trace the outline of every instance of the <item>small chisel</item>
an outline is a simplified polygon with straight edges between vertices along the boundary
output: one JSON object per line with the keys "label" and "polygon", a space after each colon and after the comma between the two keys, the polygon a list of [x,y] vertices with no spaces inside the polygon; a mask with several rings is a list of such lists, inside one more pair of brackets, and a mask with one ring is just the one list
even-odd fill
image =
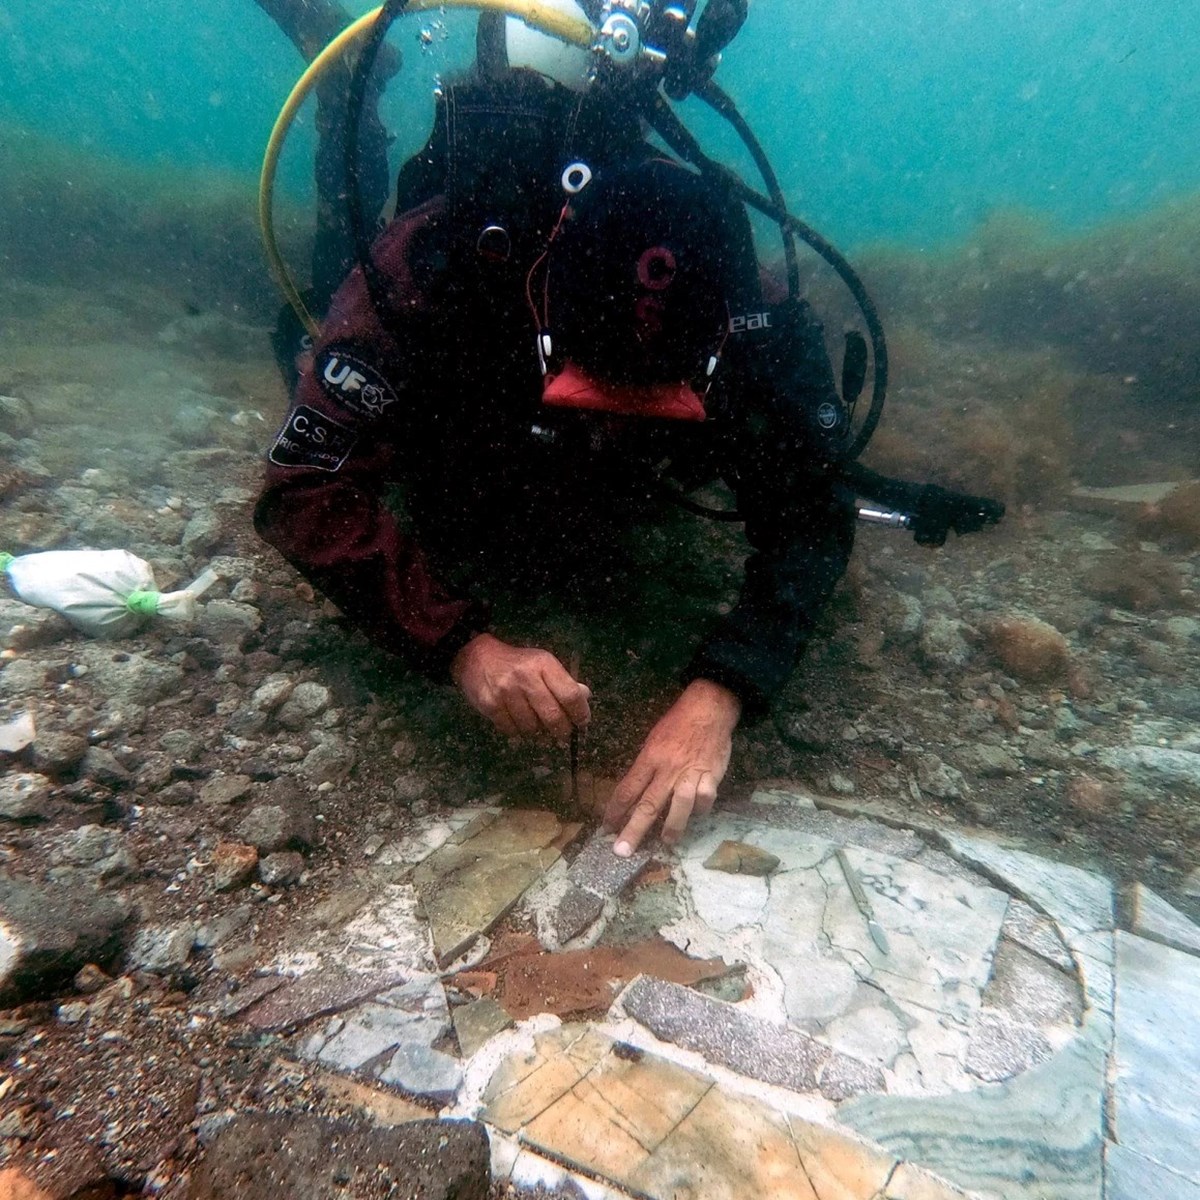
{"label": "small chisel", "polygon": [[842,849],[838,848],[835,853],[858,909],[866,921],[869,933],[876,946],[886,956],[889,952],[888,942],[884,931],[875,918],[871,905],[858,877]]}

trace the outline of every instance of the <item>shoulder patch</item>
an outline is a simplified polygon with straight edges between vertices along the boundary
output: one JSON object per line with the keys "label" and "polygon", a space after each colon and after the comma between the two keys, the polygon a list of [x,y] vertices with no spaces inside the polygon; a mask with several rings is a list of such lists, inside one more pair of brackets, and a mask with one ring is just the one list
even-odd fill
{"label": "shoulder patch", "polygon": [[398,400],[397,391],[376,368],[355,354],[347,352],[335,344],[324,348],[317,358],[313,369],[322,389],[332,401],[359,418],[374,420],[384,416]]}
{"label": "shoulder patch", "polygon": [[354,432],[309,406],[299,405],[290,414],[268,455],[269,461],[279,466],[292,467],[309,467],[334,473],[341,468],[357,440]]}

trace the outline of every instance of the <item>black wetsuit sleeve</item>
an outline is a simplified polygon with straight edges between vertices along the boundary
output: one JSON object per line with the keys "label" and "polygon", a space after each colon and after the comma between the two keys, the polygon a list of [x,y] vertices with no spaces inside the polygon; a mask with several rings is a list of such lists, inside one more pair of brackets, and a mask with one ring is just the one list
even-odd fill
{"label": "black wetsuit sleeve", "polygon": [[729,688],[742,701],[744,721],[764,716],[788,680],[822,610],[846,568],[854,542],[855,500],[827,468],[829,444],[821,423],[842,412],[820,326],[804,304],[772,308],[773,320],[734,343],[727,355],[730,421],[726,478],[734,490],[751,548],[739,601],[700,648],[687,669],[686,680],[706,678]]}

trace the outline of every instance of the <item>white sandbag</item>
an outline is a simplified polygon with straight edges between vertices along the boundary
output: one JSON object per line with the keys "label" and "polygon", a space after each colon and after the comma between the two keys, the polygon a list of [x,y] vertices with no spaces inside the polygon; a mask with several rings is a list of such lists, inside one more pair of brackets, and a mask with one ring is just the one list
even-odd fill
{"label": "white sandbag", "polygon": [[17,596],[26,603],[59,612],[78,629],[93,636],[118,637],[135,632],[154,614],[175,621],[188,621],[194,618],[196,600],[218,577],[208,569],[188,588],[168,593],[158,592],[150,564],[124,550],[100,551],[51,551],[18,556],[0,555],[0,570],[5,571]]}

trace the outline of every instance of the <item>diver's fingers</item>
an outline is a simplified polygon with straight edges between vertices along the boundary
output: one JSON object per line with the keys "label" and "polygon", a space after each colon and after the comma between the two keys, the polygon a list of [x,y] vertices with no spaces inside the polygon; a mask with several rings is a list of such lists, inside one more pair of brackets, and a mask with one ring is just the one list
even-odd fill
{"label": "diver's fingers", "polygon": [[548,665],[542,669],[542,678],[547,688],[565,712],[571,724],[577,727],[584,727],[590,720],[590,689],[585,685],[576,681],[566,669],[556,659],[552,666]]}
{"label": "diver's fingers", "polygon": [[669,778],[657,774],[650,782],[632,808],[626,824],[619,834],[613,848],[617,857],[630,857],[651,828],[666,805],[672,790]]}
{"label": "diver's fingers", "polygon": [[653,778],[655,771],[654,767],[650,761],[639,756],[627,774],[621,779],[612,792],[605,809],[604,824],[607,829],[614,831],[619,827],[630,807],[636,802]]}

